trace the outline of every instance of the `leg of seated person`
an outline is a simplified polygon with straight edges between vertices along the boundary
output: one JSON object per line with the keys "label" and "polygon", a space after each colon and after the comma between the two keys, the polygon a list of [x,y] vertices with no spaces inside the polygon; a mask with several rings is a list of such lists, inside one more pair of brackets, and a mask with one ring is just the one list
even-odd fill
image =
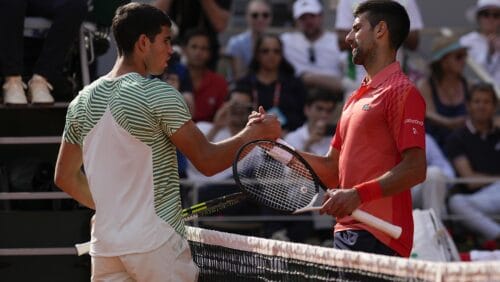
{"label": "leg of seated person", "polygon": [[437,217],[441,219],[445,211],[445,198],[447,193],[447,189],[446,176],[442,172],[440,168],[433,166],[429,166],[427,169],[427,173],[426,180],[412,188],[412,194],[413,204],[414,208],[429,209],[433,209]]}
{"label": "leg of seated person", "polygon": [[[53,0],[49,1],[30,1],[27,14],[33,16],[47,17],[53,22],[43,45],[42,50],[32,72],[50,81],[51,80],[57,78],[64,66],[66,57],[70,48],[77,38],[79,33],[80,27],[84,19],[88,9],[86,0]],[[47,101],[42,97],[41,102]]]}
{"label": "leg of seated person", "polygon": [[445,204],[445,199],[447,192],[447,188],[446,177],[440,168],[433,166],[427,167],[427,175],[426,179],[424,183],[425,188],[422,191],[422,201],[423,209],[433,209],[437,217],[437,218],[441,219],[443,215]]}
{"label": "leg of seated person", "polygon": [[455,214],[460,215],[463,219],[464,225],[482,235],[486,240],[497,239],[500,237],[500,224],[495,221],[490,215],[496,214],[500,213],[500,182],[497,182],[484,187],[473,194],[456,194],[450,198],[450,210]]}
{"label": "leg of seated person", "polygon": [[1,60],[2,72],[3,76],[18,76],[22,75],[23,69],[23,52],[24,48],[23,41],[23,34],[24,22],[26,7],[26,1],[22,1],[0,0],[0,37],[2,40],[0,56]]}
{"label": "leg of seated person", "polygon": [[23,52],[24,48],[23,41],[23,30],[26,7],[27,3],[21,0],[16,1],[6,0],[0,0],[0,37],[3,41],[0,45],[0,71],[5,78],[5,83],[3,87],[4,95],[4,103],[9,104],[26,104],[27,102],[24,92],[24,86],[21,79],[23,72]]}

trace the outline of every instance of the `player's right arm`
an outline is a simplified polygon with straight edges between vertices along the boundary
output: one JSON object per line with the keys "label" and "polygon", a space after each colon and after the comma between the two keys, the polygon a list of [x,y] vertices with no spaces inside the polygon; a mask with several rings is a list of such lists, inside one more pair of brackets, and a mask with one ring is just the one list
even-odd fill
{"label": "player's right arm", "polygon": [[188,121],[173,134],[170,139],[174,144],[191,162],[199,171],[208,176],[215,174],[231,166],[237,151],[242,145],[252,140],[259,139],[275,139],[281,136],[281,127],[279,122],[276,117],[263,114],[263,118],[258,122],[251,122],[241,131],[237,134],[227,139],[220,142],[214,143],[208,141],[204,134],[200,131],[192,120]]}
{"label": "player's right arm", "polygon": [[332,145],[329,150],[325,156],[320,156],[313,154],[304,152],[300,152],[301,156],[303,156],[307,162],[311,165],[314,171],[325,185],[329,188],[337,188],[339,184],[339,169],[338,165],[339,161],[339,151],[335,148]]}
{"label": "player's right arm", "polygon": [[95,209],[95,204],[92,197],[87,180],[81,169],[83,162],[82,151],[80,145],[69,143],[63,140],[62,140],[56,164],[55,171],[54,181],[57,186],[77,201],[88,208]]}

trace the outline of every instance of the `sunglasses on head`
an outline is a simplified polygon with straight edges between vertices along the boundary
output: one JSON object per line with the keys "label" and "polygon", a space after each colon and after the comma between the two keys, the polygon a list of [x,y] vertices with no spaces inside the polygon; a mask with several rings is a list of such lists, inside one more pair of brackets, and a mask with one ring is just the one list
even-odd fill
{"label": "sunglasses on head", "polygon": [[496,19],[500,18],[500,12],[498,11],[485,10],[480,12],[479,11],[479,16],[482,17],[488,18],[491,17]]}
{"label": "sunglasses on head", "polygon": [[257,12],[254,12],[250,13],[250,15],[252,19],[256,19],[260,17],[264,19],[265,19],[269,18],[270,14],[267,12],[263,12],[261,13]]}

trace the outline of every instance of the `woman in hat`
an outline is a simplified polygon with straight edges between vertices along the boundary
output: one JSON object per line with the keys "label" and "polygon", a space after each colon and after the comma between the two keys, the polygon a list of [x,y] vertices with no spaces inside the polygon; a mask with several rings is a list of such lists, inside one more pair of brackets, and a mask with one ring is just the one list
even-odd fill
{"label": "woman in hat", "polygon": [[451,131],[464,125],[466,112],[465,100],[468,89],[467,82],[463,74],[467,55],[467,49],[458,42],[457,38],[451,37],[438,37],[433,44],[430,68],[430,76],[422,80],[418,83],[418,87],[426,102],[426,131],[433,136],[441,147],[444,143],[448,135]]}

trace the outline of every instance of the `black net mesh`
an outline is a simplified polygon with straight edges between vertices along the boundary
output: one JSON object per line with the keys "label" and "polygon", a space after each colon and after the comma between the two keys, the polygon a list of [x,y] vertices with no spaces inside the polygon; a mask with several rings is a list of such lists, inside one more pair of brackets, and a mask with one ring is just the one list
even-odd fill
{"label": "black net mesh", "polygon": [[410,259],[391,257],[358,252],[343,251],[334,249],[232,234],[191,227],[188,227],[188,235],[194,260],[200,268],[200,274],[199,281],[500,281],[500,262],[467,262],[439,263]]}

